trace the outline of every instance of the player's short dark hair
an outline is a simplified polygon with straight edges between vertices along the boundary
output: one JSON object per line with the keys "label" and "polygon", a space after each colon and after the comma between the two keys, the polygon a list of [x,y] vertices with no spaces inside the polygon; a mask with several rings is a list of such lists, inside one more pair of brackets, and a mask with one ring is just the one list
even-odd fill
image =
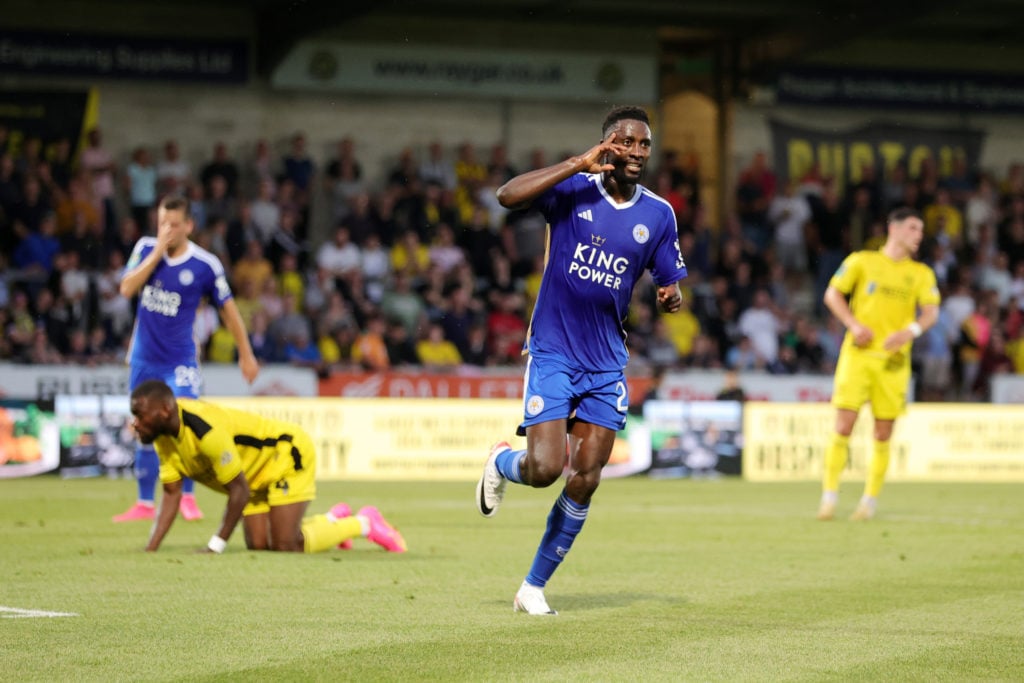
{"label": "player's short dark hair", "polygon": [[612,126],[622,120],[635,120],[643,122],[649,126],[650,122],[646,110],[638,106],[626,105],[613,108],[607,115],[602,126],[602,136],[606,135]]}
{"label": "player's short dark hair", "polygon": [[916,218],[920,220],[921,217],[918,211],[908,206],[903,206],[893,209],[888,215],[887,220],[887,224],[901,222],[910,218]]}
{"label": "player's short dark hair", "polygon": [[169,386],[161,380],[153,379],[140,383],[132,392],[130,397],[132,401],[143,398],[148,399],[158,399],[162,401],[166,401],[174,398],[173,392]]}
{"label": "player's short dark hair", "polygon": [[171,210],[182,210],[186,218],[190,217],[191,213],[190,208],[190,200],[184,195],[175,193],[165,196],[158,206],[166,211]]}

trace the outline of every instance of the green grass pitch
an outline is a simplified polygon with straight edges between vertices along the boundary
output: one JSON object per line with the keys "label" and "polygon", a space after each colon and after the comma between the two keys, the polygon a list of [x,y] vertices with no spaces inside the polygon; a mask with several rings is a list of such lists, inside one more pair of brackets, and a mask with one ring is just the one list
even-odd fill
{"label": "green grass pitch", "polygon": [[[531,617],[511,612],[512,597],[527,570],[557,489],[532,490],[511,485],[500,513],[489,521],[478,516],[473,505],[474,482],[321,483],[311,512],[324,512],[337,500],[376,505],[404,532],[411,551],[399,557],[358,540],[354,549],[310,556],[244,552],[239,529],[222,557],[195,554],[217,527],[225,498],[204,489],[196,491],[207,518],[193,524],[178,520],[159,554],[142,553],[148,523],[111,524],[110,519],[134,498],[134,481],[64,480],[47,476],[0,483],[0,681],[829,681],[1024,681],[1024,495],[1017,484],[890,484],[883,493],[878,519],[868,523],[815,521],[818,487],[812,483],[756,484],[734,480],[698,481],[606,480],[597,494],[586,526],[546,593],[558,617]],[[71,617],[18,618],[13,609],[76,613]],[[849,515],[861,487],[845,483],[841,512]]]}

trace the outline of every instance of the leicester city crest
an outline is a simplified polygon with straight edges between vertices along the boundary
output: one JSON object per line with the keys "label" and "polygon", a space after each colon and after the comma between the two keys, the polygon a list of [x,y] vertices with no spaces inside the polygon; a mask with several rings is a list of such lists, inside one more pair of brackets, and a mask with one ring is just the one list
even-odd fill
{"label": "leicester city crest", "polygon": [[646,243],[650,237],[650,231],[648,227],[642,224],[638,224],[634,226],[632,233],[634,239],[637,243],[642,244]]}

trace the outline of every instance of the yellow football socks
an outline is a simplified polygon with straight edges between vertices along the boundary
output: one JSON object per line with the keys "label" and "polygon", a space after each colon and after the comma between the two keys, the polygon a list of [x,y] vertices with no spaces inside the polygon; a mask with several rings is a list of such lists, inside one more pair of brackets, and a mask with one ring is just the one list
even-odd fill
{"label": "yellow football socks", "polygon": [[823,482],[823,491],[838,491],[841,476],[848,459],[849,437],[834,432],[825,451]]}
{"label": "yellow football socks", "polygon": [[890,459],[890,445],[889,441],[880,441],[876,440],[874,443],[873,456],[869,465],[865,484],[864,495],[874,498],[878,496],[881,490]]}
{"label": "yellow football socks", "polygon": [[356,516],[345,517],[332,522],[324,513],[303,519],[302,524],[302,531],[304,538],[304,552],[309,553],[324,551],[335,547],[345,540],[362,536],[362,524]]}

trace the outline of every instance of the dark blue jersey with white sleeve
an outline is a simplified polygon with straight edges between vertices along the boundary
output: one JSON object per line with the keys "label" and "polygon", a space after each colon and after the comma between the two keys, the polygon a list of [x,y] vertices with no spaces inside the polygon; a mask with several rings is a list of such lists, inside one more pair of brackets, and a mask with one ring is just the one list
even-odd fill
{"label": "dark blue jersey with white sleeve", "polygon": [[639,184],[631,200],[620,204],[613,200],[604,189],[601,174],[578,173],[557,184],[535,200],[534,204],[548,220],[548,248],[543,276],[526,343],[527,350],[533,355],[558,357],[571,367],[591,371],[622,370],[628,361],[623,323],[627,315],[633,289],[646,268],[658,287],[671,285],[686,277],[687,271],[679,246],[675,216],[670,204]]}
{"label": "dark blue jersey with white sleeve", "polygon": [[[196,365],[198,361],[194,330],[197,309],[203,297],[207,297],[218,309],[233,296],[222,265],[216,256],[190,241],[184,253],[174,258],[164,256],[140,291],[136,319],[128,357],[130,364],[142,363],[160,366]],[[137,267],[155,247],[156,238],[143,236],[136,244],[124,272]]]}

